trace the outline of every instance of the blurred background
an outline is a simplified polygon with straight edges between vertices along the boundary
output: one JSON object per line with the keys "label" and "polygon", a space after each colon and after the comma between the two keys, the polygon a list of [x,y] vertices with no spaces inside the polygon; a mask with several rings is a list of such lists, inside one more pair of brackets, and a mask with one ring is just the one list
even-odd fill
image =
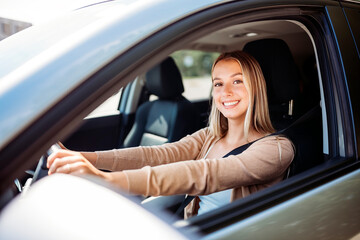
{"label": "blurred background", "polygon": [[59,1],[43,0],[33,0],[29,1],[25,0],[0,0],[0,40],[1,40],[13,34],[33,25],[40,24],[68,11],[69,11],[99,2],[102,2],[98,0],[63,0]]}

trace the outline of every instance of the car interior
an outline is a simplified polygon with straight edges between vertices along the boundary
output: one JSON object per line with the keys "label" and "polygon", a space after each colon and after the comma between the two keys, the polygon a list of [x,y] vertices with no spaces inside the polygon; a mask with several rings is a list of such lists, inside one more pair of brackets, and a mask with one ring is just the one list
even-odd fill
{"label": "car interior", "polygon": [[199,129],[200,121],[200,116],[193,104],[182,95],[184,89],[181,74],[174,61],[171,57],[169,57],[151,69],[146,74],[146,80],[145,87],[149,95],[153,94],[159,98],[154,101],[147,101],[140,105],[136,112],[133,126],[125,139],[122,147],[128,147],[158,145],[167,142],[174,142],[185,136],[194,132]]}
{"label": "car interior", "polygon": [[[326,114],[323,92],[317,61],[316,47],[311,36],[305,26],[299,22],[287,20],[266,20],[229,25],[224,28],[217,29],[201,37],[183,44],[182,48],[174,52],[123,88],[117,94],[112,97],[111,111],[107,110],[102,114],[90,114],[79,129],[62,142],[68,149],[84,151],[106,150],[115,148],[156,145],[168,142],[173,142],[206,126],[211,102],[211,79],[210,72],[205,73],[201,79],[186,78],[184,70],[179,67],[179,60],[174,57],[175,53],[193,51],[205,54],[212,53],[219,54],[226,51],[242,50],[254,56],[260,64],[266,80],[270,114],[273,125],[280,134],[284,134],[292,140],[296,149],[296,154],[286,178],[291,178],[308,170],[324,162],[328,153],[327,141]],[[144,200],[144,206],[151,208],[163,208],[175,213],[185,196],[159,198],[151,197]],[[184,66],[188,59],[183,58]],[[200,81],[199,88],[195,87]],[[205,97],[198,98],[200,94]],[[194,98],[188,97],[195,94]],[[188,95],[189,90],[192,94]]]}

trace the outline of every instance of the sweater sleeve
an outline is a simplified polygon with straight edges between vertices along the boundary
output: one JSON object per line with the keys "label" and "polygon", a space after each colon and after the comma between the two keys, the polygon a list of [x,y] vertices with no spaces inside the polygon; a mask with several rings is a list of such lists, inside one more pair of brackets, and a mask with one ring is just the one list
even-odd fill
{"label": "sweater sleeve", "polygon": [[154,167],[147,166],[141,169],[124,171],[129,184],[129,192],[136,194],[142,194],[148,196],[182,194],[201,195],[241,186],[245,186],[257,184],[264,184],[282,176],[290,164],[294,156],[294,150],[291,141],[286,138],[278,136],[271,136],[258,141],[250,146],[247,150],[240,154],[235,156],[230,156],[226,158],[193,160],[185,161]]}
{"label": "sweater sleeve", "polygon": [[203,129],[185,137],[177,142],[164,144],[159,146],[135,147],[131,148],[111,150],[107,151],[100,151],[96,152],[97,156],[95,167],[106,170],[117,171],[141,168],[145,166],[155,166],[191,159],[196,159],[208,134],[208,129]]}

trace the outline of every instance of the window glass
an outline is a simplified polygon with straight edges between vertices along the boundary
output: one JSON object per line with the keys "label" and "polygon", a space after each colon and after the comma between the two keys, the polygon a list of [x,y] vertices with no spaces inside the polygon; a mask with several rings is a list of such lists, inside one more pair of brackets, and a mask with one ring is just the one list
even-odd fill
{"label": "window glass", "polygon": [[96,108],[94,111],[89,114],[86,118],[91,118],[105,116],[116,114],[120,113],[119,112],[118,107],[119,107],[119,103],[122,91],[122,89],[120,89],[117,93],[113,95]]}
{"label": "window glass", "polygon": [[215,60],[219,55],[219,53],[199,51],[193,50],[183,50],[175,52],[171,56],[175,61],[181,73],[183,80],[185,90],[183,94],[189,101],[204,100],[209,99],[211,90],[211,71],[212,65]]}

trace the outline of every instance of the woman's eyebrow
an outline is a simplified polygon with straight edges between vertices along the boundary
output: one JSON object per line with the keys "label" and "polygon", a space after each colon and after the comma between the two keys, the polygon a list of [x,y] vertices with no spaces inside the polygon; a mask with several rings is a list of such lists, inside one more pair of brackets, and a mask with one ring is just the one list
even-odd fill
{"label": "woman's eyebrow", "polygon": [[236,73],[235,73],[230,76],[233,77],[237,75],[244,75],[240,72]]}
{"label": "woman's eyebrow", "polygon": [[[235,73],[230,76],[230,77],[234,77],[238,75],[242,75],[240,76],[244,75],[240,72],[236,73]],[[213,81],[218,80],[222,80],[220,79],[222,78],[216,77],[211,80]]]}

